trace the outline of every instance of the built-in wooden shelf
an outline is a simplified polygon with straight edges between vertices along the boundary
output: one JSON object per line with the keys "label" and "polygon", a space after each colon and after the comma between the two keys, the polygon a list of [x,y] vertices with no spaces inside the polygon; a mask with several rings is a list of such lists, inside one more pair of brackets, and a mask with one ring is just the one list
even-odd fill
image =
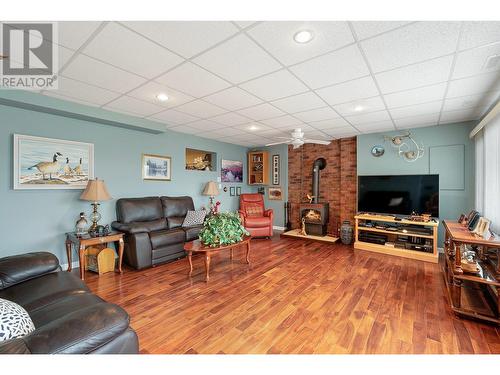
{"label": "built-in wooden shelf", "polygon": [[269,157],[267,151],[253,151],[248,153],[248,185],[265,185],[269,184]]}

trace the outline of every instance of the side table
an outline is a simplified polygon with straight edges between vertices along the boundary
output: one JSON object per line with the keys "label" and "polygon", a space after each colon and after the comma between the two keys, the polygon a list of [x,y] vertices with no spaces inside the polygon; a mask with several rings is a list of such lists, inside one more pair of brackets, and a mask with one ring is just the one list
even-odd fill
{"label": "side table", "polygon": [[109,243],[114,242],[118,242],[118,255],[119,259],[118,264],[118,272],[122,274],[122,265],[124,246],[123,238],[124,234],[120,232],[111,232],[106,236],[93,237],[88,234],[78,235],[74,232],[66,233],[66,248],[68,260],[68,272],[72,271],[72,246],[74,245],[76,249],[78,249],[79,260],[80,276],[81,280],[84,280],[85,272],[85,249],[88,247],[97,245],[109,247]]}

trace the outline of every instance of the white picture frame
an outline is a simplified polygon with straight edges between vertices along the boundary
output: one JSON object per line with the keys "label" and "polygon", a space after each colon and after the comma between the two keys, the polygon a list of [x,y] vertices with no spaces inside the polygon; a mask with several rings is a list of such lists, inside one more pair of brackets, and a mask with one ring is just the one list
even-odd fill
{"label": "white picture frame", "polygon": [[84,190],[89,180],[94,178],[94,145],[90,143],[17,134],[13,134],[13,190],[62,190],[73,189]]}

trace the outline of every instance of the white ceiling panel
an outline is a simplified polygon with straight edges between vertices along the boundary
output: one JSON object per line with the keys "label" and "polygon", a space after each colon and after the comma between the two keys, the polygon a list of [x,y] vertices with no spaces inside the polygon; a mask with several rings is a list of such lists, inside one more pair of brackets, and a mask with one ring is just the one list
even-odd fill
{"label": "white ceiling panel", "polygon": [[351,23],[356,33],[358,40],[362,40],[400,27],[410,23],[407,21],[353,21]]}
{"label": "white ceiling panel", "polygon": [[477,47],[483,45],[500,41],[500,22],[496,21],[486,22],[488,21],[465,21],[464,24],[461,38],[459,46],[460,50]]}
{"label": "white ceiling panel", "polygon": [[447,84],[448,83],[440,83],[440,84],[428,86],[423,87],[395,93],[391,94],[383,95],[388,108],[395,108],[414,104],[418,104],[432,101],[441,100],[444,96]]}
{"label": "white ceiling panel", "polygon": [[234,87],[227,89],[203,98],[207,101],[211,103],[219,106],[228,110],[234,111],[240,109],[253,106],[262,103],[262,101],[256,97],[237,87]]}
{"label": "white ceiling panel", "polygon": [[199,129],[191,127],[187,125],[182,125],[178,126],[170,128],[168,129],[177,132],[189,134],[198,134],[202,132]]}
{"label": "white ceiling panel", "polygon": [[195,97],[201,97],[221,90],[230,86],[227,82],[219,78],[213,74],[191,63],[188,62],[157,78],[156,81]]}
{"label": "white ceiling panel", "polygon": [[291,126],[296,126],[300,127],[303,123],[303,122],[289,115],[284,115],[286,116],[283,116],[271,119],[262,120],[261,122],[267,125],[277,128],[279,128]]}
{"label": "white ceiling panel", "polygon": [[472,108],[454,111],[442,112],[440,122],[440,124],[464,121],[475,120],[479,120],[485,113],[488,109],[488,107],[475,107],[477,108]]}
{"label": "white ceiling panel", "polygon": [[58,44],[74,50],[79,49],[88,39],[92,34],[99,26],[102,22],[90,21],[57,21],[58,27]]}
{"label": "white ceiling panel", "polygon": [[252,107],[243,109],[238,111],[238,113],[244,116],[251,118],[256,121],[283,116],[285,113],[279,109],[267,103],[266,103]]}
{"label": "white ceiling panel", "polygon": [[470,95],[462,97],[452,98],[446,99],[444,104],[443,111],[450,111],[459,110],[478,107],[483,106],[490,107],[498,101],[500,95],[500,91],[494,91],[485,93]]}
{"label": "white ceiling panel", "polygon": [[[271,53],[282,63],[287,66],[294,64],[319,55],[339,48],[346,45],[355,42],[347,22],[338,21],[320,22],[310,22],[278,21],[276,22],[264,22],[252,28],[248,33],[262,46]],[[312,32],[314,36],[310,42],[305,44],[300,44],[294,41],[294,35],[300,30],[308,30]]]}
{"label": "white ceiling panel", "polygon": [[383,101],[380,96],[370,98],[366,99],[362,99],[342,104],[336,105],[333,107],[340,115],[345,116],[353,115],[378,111],[385,109],[385,105]]}
{"label": "white ceiling panel", "polygon": [[98,107],[99,105],[94,103],[83,100],[76,98],[59,94],[57,90],[46,90],[48,91],[43,91],[42,94],[43,95],[55,98],[56,99],[68,101],[80,104],[94,107]]}
{"label": "white ceiling panel", "polygon": [[[183,59],[152,42],[122,26],[114,22],[110,22],[99,33],[84,49],[84,53],[90,56],[133,73],[140,75],[147,78],[152,78],[179,64]],[[120,40],[126,40],[126,43],[116,43]]]}
{"label": "white ceiling panel", "polygon": [[294,114],[294,116],[300,119],[305,122],[318,121],[337,118],[341,116],[330,107],[323,107],[319,108]]}
{"label": "white ceiling panel", "polygon": [[[135,98],[165,107],[173,107],[178,106],[187,102],[194,100],[194,98],[190,96],[161,84],[151,81],[144,85],[137,88],[127,94],[129,96],[135,97]],[[162,102],[157,99],[158,94],[163,93],[168,96],[168,100],[166,102]]]}
{"label": "white ceiling panel", "polygon": [[362,78],[317,90],[316,91],[319,95],[331,105],[339,104],[343,103],[375,96],[379,94],[378,90],[371,76]]}
{"label": "white ceiling panel", "polygon": [[58,89],[49,91],[54,92],[59,95],[63,95],[72,98],[80,100],[97,105],[102,105],[118,97],[120,94],[112,91],[89,85],[85,83],[61,76],[58,78]]}
{"label": "white ceiling panel", "polygon": [[238,129],[230,127],[226,127],[221,129],[216,130],[212,130],[210,133],[214,134],[214,139],[226,138],[227,137],[245,134],[246,132],[240,129]]}
{"label": "white ceiling panel", "polygon": [[307,87],[290,73],[284,69],[242,84],[239,86],[244,89],[265,100],[269,101],[289,96],[308,91]]}
{"label": "white ceiling panel", "polygon": [[331,119],[312,122],[308,123],[316,129],[323,130],[329,129],[336,128],[350,127],[350,125],[347,121],[342,118],[338,118],[334,119]]}
{"label": "white ceiling panel", "polygon": [[486,73],[500,70],[500,63],[495,67],[487,69],[485,65],[489,56],[493,56],[500,55],[500,40],[499,42],[470,50],[465,51],[458,53],[453,73],[452,79],[462,78],[482,73]]}
{"label": "white ceiling panel", "polygon": [[195,58],[193,61],[198,64],[213,72],[235,84],[243,82],[271,72],[280,69],[281,65],[277,62],[245,35],[239,35],[214,48]]}
{"label": "white ceiling panel", "polygon": [[448,80],[453,60],[453,56],[448,56],[436,59],[425,62],[377,74],[376,73],[375,77],[383,94],[385,94],[439,83],[444,82]]}
{"label": "white ceiling panel", "polygon": [[241,124],[233,127],[233,128],[241,130],[245,132],[246,133],[253,133],[260,136],[264,135],[260,132],[264,131],[268,131],[274,129],[269,126],[268,126],[261,123],[250,122],[252,123]]}
{"label": "white ceiling panel", "polygon": [[355,126],[359,124],[363,124],[373,122],[377,122],[390,120],[390,116],[387,110],[382,110],[380,111],[363,114],[352,116],[346,116],[345,119]]}
{"label": "white ceiling panel", "polygon": [[405,129],[417,127],[423,127],[437,125],[439,118],[439,113],[428,114],[408,117],[398,119],[394,119],[397,129]]}
{"label": "white ceiling panel", "polygon": [[389,120],[384,121],[376,122],[371,122],[363,124],[359,124],[355,126],[359,131],[363,133],[368,132],[391,131],[395,129],[393,122]]}
{"label": "white ceiling panel", "polygon": [[212,121],[202,119],[204,120],[198,120],[191,123],[189,123],[189,127],[193,128],[198,129],[201,131],[207,131],[220,129],[224,127],[225,126]]}
{"label": "white ceiling panel", "polygon": [[123,96],[106,105],[103,108],[110,110],[119,110],[119,111],[133,114],[137,116],[146,117],[162,111],[164,110],[164,107],[147,102],[134,98],[126,96]]}
{"label": "white ceiling panel", "polygon": [[442,104],[442,100],[437,101],[408,106],[393,109],[389,109],[393,119],[409,117],[413,116],[422,115],[433,113],[439,113],[441,109]]}
{"label": "white ceiling panel", "polygon": [[124,93],[147,81],[145,79],[134,74],[122,70],[80,54],[70,63],[64,71],[64,76],[85,82],[114,91]]}
{"label": "white ceiling panel", "polygon": [[355,136],[361,133],[355,129],[351,126],[347,126],[349,127],[336,128],[332,129],[325,129],[325,133],[335,138],[341,138]]}
{"label": "white ceiling panel", "polygon": [[290,113],[301,112],[325,106],[324,101],[320,99],[317,95],[312,92],[308,92],[300,94],[271,102],[272,104],[284,111]]}
{"label": "white ceiling panel", "polygon": [[187,58],[189,58],[213,46],[238,32],[237,28],[229,22],[212,21],[133,21],[131,22],[124,22],[125,25],[165,47]]}
{"label": "white ceiling panel", "polygon": [[210,118],[211,121],[214,121],[227,126],[233,126],[237,125],[251,122],[252,120],[249,119],[234,112],[230,112],[225,114],[220,115]]}
{"label": "white ceiling panel", "polygon": [[167,124],[167,126],[176,126],[184,124],[195,121],[198,119],[197,117],[181,112],[171,109],[156,114],[151,118],[158,120]]}
{"label": "white ceiling panel", "polygon": [[191,102],[184,104],[176,108],[176,110],[195,116],[201,118],[206,118],[216,116],[223,113],[228,112],[223,109],[209,103],[205,102],[201,100],[196,100]]}
{"label": "white ceiling panel", "polygon": [[464,96],[471,94],[481,93],[489,91],[495,91],[500,90],[500,76],[497,72],[493,72],[462,79],[450,81],[448,90],[447,94],[447,98],[457,97]]}
{"label": "white ceiling panel", "polygon": [[369,71],[357,45],[353,45],[317,58],[305,62],[290,68],[297,76],[313,89],[343,82],[368,75]]}
{"label": "white ceiling panel", "polygon": [[240,27],[242,28],[246,28],[256,23],[258,21],[243,21],[239,20],[241,21],[232,21],[235,23]]}

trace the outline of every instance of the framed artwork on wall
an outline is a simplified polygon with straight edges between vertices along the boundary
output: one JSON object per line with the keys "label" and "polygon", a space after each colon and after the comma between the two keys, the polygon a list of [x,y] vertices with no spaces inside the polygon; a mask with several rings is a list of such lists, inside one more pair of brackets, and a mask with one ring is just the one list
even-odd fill
{"label": "framed artwork on wall", "polygon": [[166,181],[171,181],[171,157],[167,156],[156,155],[150,154],[142,154],[142,176],[143,180]]}
{"label": "framed artwork on wall", "polygon": [[273,155],[272,158],[272,184],[275,185],[279,185],[280,183],[280,155]]}
{"label": "framed artwork on wall", "polygon": [[236,161],[226,160],[222,159],[221,178],[221,182],[233,182],[239,183],[243,182],[243,161]]}
{"label": "framed artwork on wall", "polygon": [[14,190],[25,189],[85,189],[89,180],[94,178],[94,144],[66,140],[14,134],[13,157],[13,186]]}
{"label": "framed artwork on wall", "polygon": [[268,190],[268,199],[271,200],[282,200],[282,192],[281,187],[269,187]]}
{"label": "framed artwork on wall", "polygon": [[241,187],[237,186],[239,187],[236,187],[236,196],[240,196],[241,194]]}
{"label": "framed artwork on wall", "polygon": [[231,186],[230,189],[230,196],[235,196],[236,194],[236,188],[233,186]]}

